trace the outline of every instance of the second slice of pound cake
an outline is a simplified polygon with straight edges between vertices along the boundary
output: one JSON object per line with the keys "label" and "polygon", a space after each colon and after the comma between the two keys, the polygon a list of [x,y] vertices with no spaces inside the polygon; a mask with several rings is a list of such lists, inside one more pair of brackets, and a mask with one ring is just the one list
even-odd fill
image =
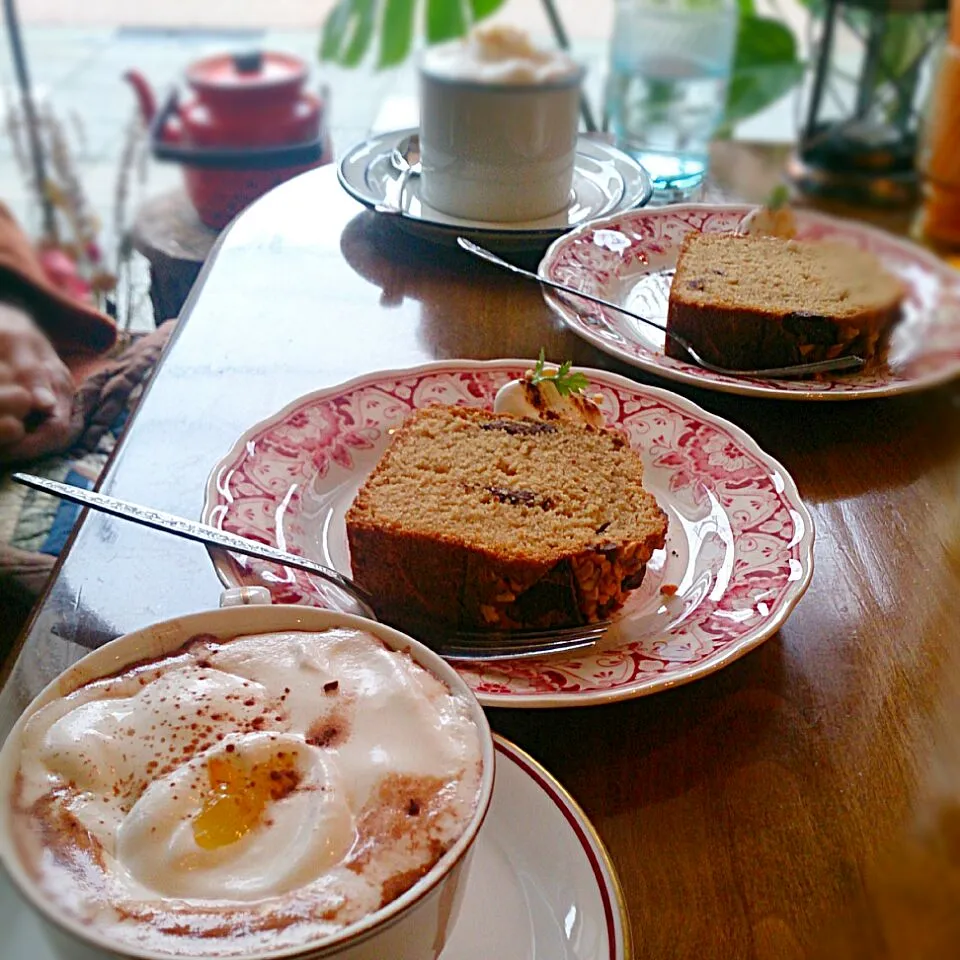
{"label": "second slice of pound cake", "polygon": [[644,486],[642,460],[621,435],[610,430],[568,420],[542,420],[499,414],[481,409],[436,406],[417,411],[403,425],[347,512],[346,523],[354,576],[373,596],[377,616],[407,630],[446,628],[512,628],[575,625],[608,617],[640,583],[651,555],[666,542],[667,518]]}
{"label": "second slice of pound cake", "polygon": [[[684,241],[670,291],[667,330],[687,340],[705,361],[735,369],[753,369],[789,365],[855,355],[869,362],[881,356],[890,332],[901,315],[901,305],[907,291],[901,281],[885,270],[873,254],[842,242],[784,240],[770,237],[690,233]],[[667,337],[666,355],[687,360],[684,347]]]}

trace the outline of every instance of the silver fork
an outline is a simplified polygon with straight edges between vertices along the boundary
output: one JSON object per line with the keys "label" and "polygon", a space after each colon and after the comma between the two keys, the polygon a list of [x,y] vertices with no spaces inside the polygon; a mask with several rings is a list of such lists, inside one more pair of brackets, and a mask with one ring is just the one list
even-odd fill
{"label": "silver fork", "polygon": [[865,362],[863,358],[856,356],[848,356],[820,361],[770,368],[747,370],[732,369],[711,363],[703,359],[686,339],[666,329],[664,325],[634,312],[621,305],[592,294],[546,278],[517,266],[463,237],[457,237],[457,243],[462,249],[502,268],[566,294],[581,298],[616,311],[657,329],[684,348],[695,364],[707,370],[723,375],[744,378],[786,378],[861,368]]}
{"label": "silver fork", "polygon": [[603,637],[612,621],[604,620],[579,626],[509,631],[458,631],[447,636],[438,642],[428,644],[445,658],[454,661],[492,661],[536,657],[591,648]]}
{"label": "silver fork", "polygon": [[[13,473],[12,478],[15,482],[81,505],[186,539],[308,572],[322,578],[354,599],[359,615],[375,621],[377,617],[373,609],[374,598],[359,584],[340,572],[308,559],[209,525],[76,486],[23,473]],[[580,627],[534,630],[502,631],[459,631],[444,635],[437,640],[420,639],[446,659],[465,661],[516,659],[571,651],[591,646],[602,636],[610,620]]]}

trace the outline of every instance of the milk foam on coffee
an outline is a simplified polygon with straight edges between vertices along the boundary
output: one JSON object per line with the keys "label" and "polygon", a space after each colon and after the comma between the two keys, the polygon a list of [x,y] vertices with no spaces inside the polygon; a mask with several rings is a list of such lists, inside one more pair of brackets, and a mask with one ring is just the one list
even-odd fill
{"label": "milk foam on coffee", "polygon": [[463,39],[428,48],[423,61],[423,70],[436,77],[484,83],[525,85],[557,82],[578,76],[581,68],[566,54],[559,51],[546,51],[535,46],[522,31],[506,27],[475,28]]}
{"label": "milk foam on coffee", "polygon": [[257,948],[299,945],[330,935],[394,899],[431,867],[462,833],[478,805],[482,743],[467,702],[405,654],[389,650],[369,633],[337,628],[322,633],[278,633],[222,641],[200,636],[170,656],[132,666],[110,678],[91,682],[41,708],[25,726],[13,810],[21,857],[48,894],[65,912],[124,943],[181,956],[230,956]]}

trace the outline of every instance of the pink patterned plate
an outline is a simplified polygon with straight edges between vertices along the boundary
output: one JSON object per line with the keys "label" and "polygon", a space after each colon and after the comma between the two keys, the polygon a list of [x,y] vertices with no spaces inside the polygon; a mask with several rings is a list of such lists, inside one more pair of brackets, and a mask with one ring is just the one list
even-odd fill
{"label": "pink patterned plate", "polygon": [[[583,302],[575,311],[563,295],[544,290],[546,301],[574,332],[611,355],[653,374],[708,389],[770,398],[804,400],[839,400],[883,397],[927,388],[960,375],[960,274],[930,253],[902,239],[857,222],[829,217],[812,211],[797,210],[799,238],[840,240],[874,252],[890,271],[901,277],[910,288],[904,318],[894,332],[886,365],[871,371],[830,375],[818,380],[753,380],[725,376],[664,356],[664,334],[618,312]],[[632,211],[587,223],[554,241],[538,267],[541,275],[618,303],[653,320],[665,321],[672,274],[683,239],[690,231],[722,232],[735,230],[751,206],[690,204]]]}
{"label": "pink patterned plate", "polygon": [[[646,485],[669,515],[667,546],[653,557],[645,579],[596,648],[574,654],[464,666],[461,673],[485,705],[527,707],[573,706],[609,702],[652,693],[711,673],[752,649],[779,629],[807,587],[812,574],[813,523],[788,473],[738,428],[674,394],[598,370],[585,370],[592,392],[600,393],[607,424],[623,431],[644,459]],[[246,432],[210,476],[203,519],[213,525],[314,558],[349,574],[351,570],[343,517],[355,494],[388,445],[390,432],[413,410],[436,403],[491,407],[497,389],[533,365],[523,359],[482,362],[451,360],[407,370],[374,373],[297,400],[274,417]],[[335,606],[324,584],[306,574],[218,552],[213,561],[226,584],[267,583],[276,602]]]}

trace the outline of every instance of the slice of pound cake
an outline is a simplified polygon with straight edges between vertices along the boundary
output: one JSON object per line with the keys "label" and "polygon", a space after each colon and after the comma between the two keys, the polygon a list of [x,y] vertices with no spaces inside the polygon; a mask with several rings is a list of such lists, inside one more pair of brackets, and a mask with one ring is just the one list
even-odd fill
{"label": "slice of pound cake", "polygon": [[354,576],[373,596],[377,616],[405,629],[456,628],[512,628],[573,625],[605,618],[623,604],[627,594],[639,586],[653,551],[664,546],[667,520],[653,496],[643,488],[642,460],[622,436],[610,430],[566,419],[539,420],[477,409],[434,406],[416,412],[397,432],[386,453],[361,489],[345,517]]}
{"label": "slice of pound cake", "polygon": [[[683,242],[670,292],[667,329],[690,342],[705,361],[736,369],[754,369],[831,359],[844,355],[857,355],[868,361],[881,357],[891,330],[900,317],[906,291],[903,283],[885,270],[873,254],[841,242],[784,240],[770,237],[690,233]],[[689,359],[681,345],[667,337],[666,355],[679,359]]]}

